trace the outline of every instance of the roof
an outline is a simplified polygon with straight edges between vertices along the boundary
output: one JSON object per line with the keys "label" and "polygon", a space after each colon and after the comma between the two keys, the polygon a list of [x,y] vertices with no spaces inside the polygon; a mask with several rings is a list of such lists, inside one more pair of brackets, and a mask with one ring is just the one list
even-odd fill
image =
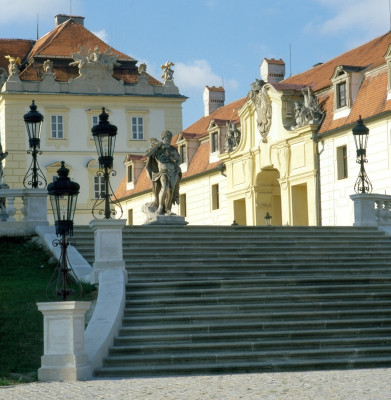
{"label": "roof", "polygon": [[23,61],[33,46],[35,42],[33,40],[15,39],[0,39],[0,67],[3,67],[8,73],[8,69],[9,61],[4,57],[8,55],[15,58],[19,57]]}
{"label": "roof", "polygon": [[219,86],[220,87],[210,86],[206,86],[207,89],[209,89],[209,91],[220,92],[225,92],[225,89],[223,87]]}
{"label": "roof", "polygon": [[385,55],[389,45],[391,42],[391,31],[360,46],[346,52],[330,60],[299,74],[294,75],[282,81],[282,83],[289,83],[305,85],[310,85],[315,92],[331,86],[331,82],[330,79],[332,76],[336,67],[340,65],[359,67],[368,67],[368,69],[373,69],[385,63],[384,55]]}
{"label": "roof", "polygon": [[273,58],[269,59],[265,58],[265,59],[268,63],[269,64],[281,65],[285,65],[285,62],[281,59],[277,60]]}
{"label": "roof", "polygon": [[[69,19],[57,26],[51,31],[40,38],[36,41],[28,40],[18,40],[4,39],[0,40],[0,66],[8,68],[8,60],[3,57],[8,54],[14,57],[21,57],[22,63],[20,77],[23,80],[38,81],[42,79],[43,71],[43,62],[49,59],[53,62],[53,69],[55,73],[55,79],[60,82],[66,82],[79,76],[79,71],[77,65],[71,67],[69,64],[74,61],[72,55],[81,51],[88,52],[97,48],[102,54],[109,48],[110,52],[118,56],[117,62],[121,65],[113,67],[113,76],[118,79],[130,84],[136,84],[139,74],[137,65],[137,60],[111,47],[77,21],[71,17]],[[158,80],[147,74],[150,84],[155,85],[163,85]]]}

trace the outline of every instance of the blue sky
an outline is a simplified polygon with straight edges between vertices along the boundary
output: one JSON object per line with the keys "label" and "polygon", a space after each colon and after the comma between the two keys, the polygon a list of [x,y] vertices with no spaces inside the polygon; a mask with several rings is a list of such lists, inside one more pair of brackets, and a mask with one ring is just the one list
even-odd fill
{"label": "blue sky", "polygon": [[286,63],[286,77],[307,70],[317,63],[326,61],[390,30],[390,0],[172,0],[168,1],[154,0],[125,0],[112,2],[100,0],[0,0],[0,38],[36,39],[37,15],[39,23],[39,37],[53,29],[55,14],[69,14],[85,16],[85,26],[104,40],[111,46],[147,64],[147,71],[160,80],[161,71],[160,66],[169,60],[174,62],[174,80],[181,93],[189,97],[183,107],[183,129],[203,116],[202,93],[205,85],[224,85],[226,92],[226,104],[246,96],[251,82],[260,77],[259,66],[263,58],[282,58]]}

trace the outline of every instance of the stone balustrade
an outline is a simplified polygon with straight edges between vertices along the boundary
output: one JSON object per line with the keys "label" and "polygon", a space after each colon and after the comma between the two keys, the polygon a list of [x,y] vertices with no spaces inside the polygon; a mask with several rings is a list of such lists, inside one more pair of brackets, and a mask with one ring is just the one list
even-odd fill
{"label": "stone balustrade", "polygon": [[391,226],[391,195],[371,194],[356,194],[350,196],[350,197],[354,203],[354,226],[380,227]]}
{"label": "stone balustrade", "polygon": [[47,212],[47,189],[0,189],[0,199],[2,199],[0,206],[0,236],[20,236],[31,235],[35,233],[35,228],[40,225],[48,225]]}

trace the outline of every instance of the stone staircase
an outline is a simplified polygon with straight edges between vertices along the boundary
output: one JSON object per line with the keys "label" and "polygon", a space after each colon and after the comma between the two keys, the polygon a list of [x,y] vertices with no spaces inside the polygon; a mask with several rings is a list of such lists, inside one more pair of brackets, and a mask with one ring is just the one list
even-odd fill
{"label": "stone staircase", "polygon": [[[391,366],[391,238],[373,228],[335,227],[256,227],[188,226],[182,227],[134,226],[125,228],[123,236],[124,252],[129,277],[126,307],[121,328],[102,367],[95,371],[97,377],[120,377],[299,370]],[[74,241],[79,251],[92,265],[93,259],[92,233],[81,227],[76,227]]]}

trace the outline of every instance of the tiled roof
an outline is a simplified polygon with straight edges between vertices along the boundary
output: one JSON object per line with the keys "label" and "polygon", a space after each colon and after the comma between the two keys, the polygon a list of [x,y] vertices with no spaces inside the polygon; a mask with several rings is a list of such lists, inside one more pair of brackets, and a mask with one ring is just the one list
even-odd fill
{"label": "tiled roof", "polygon": [[[1,40],[0,43],[0,66],[8,67],[8,60],[1,57],[2,53],[8,52],[14,57],[19,56],[25,61],[20,76],[21,80],[37,81],[42,80],[43,66],[43,62],[49,59],[53,62],[53,70],[55,73],[55,79],[60,82],[66,82],[79,76],[79,72],[78,67],[69,65],[73,60],[72,54],[80,52],[82,49],[86,52],[92,51],[97,47],[102,54],[109,48],[112,53],[118,56],[118,62],[122,65],[114,66],[113,75],[116,78],[130,84],[136,84],[139,75],[136,64],[137,60],[117,50],[112,48],[98,37],[75,20],[70,18],[36,41],[23,41],[24,47],[20,49],[19,54],[11,54],[13,44],[18,50],[21,45],[16,46],[19,43],[12,43],[7,47],[7,40]],[[155,85],[163,85],[158,80],[147,74],[150,84]]]}
{"label": "tiled roof", "polygon": [[2,67],[8,71],[9,60],[5,56],[9,55],[15,58],[19,57],[23,61],[33,46],[35,42],[33,40],[15,39],[0,39],[0,67]]}
{"label": "tiled roof", "polygon": [[369,69],[373,69],[385,63],[384,56],[391,41],[391,32],[389,32],[356,48],[348,51],[326,62],[299,74],[294,75],[282,81],[282,83],[289,83],[305,85],[311,85],[312,89],[316,91],[323,89],[331,85],[330,79],[332,76],[336,67],[340,65],[345,65],[359,67],[369,67]]}

